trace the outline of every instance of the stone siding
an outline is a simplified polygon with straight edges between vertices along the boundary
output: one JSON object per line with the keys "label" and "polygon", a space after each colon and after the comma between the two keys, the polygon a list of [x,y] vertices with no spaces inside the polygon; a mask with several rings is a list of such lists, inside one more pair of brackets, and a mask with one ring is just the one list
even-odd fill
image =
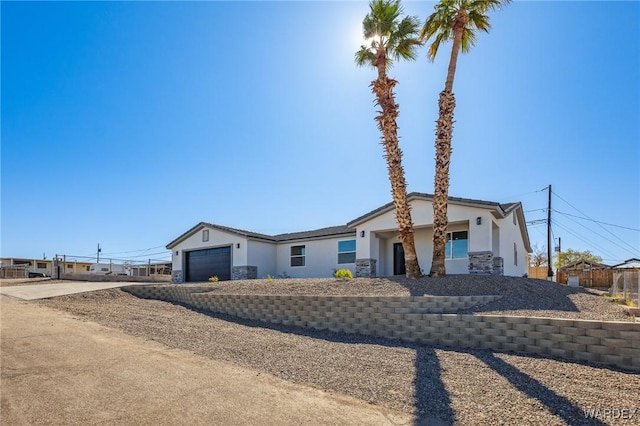
{"label": "stone siding", "polygon": [[376,259],[356,259],[356,277],[372,278],[377,277],[376,263],[377,263]]}
{"label": "stone siding", "polygon": [[183,279],[183,274],[181,270],[173,270],[172,273],[172,277],[171,282],[175,284],[178,284],[184,282]]}
{"label": "stone siding", "polygon": [[504,274],[504,259],[501,257],[493,257],[493,267],[492,274],[495,275],[503,276]]}
{"label": "stone siding", "polygon": [[484,274],[488,275],[492,274],[493,270],[493,253],[489,251],[485,251],[481,252],[468,252],[469,264],[469,273],[473,275],[474,274]]}
{"label": "stone siding", "polygon": [[640,323],[596,321],[527,317],[445,314],[496,299],[501,296],[401,297],[378,297],[231,295],[211,293],[211,287],[197,286],[150,285],[125,287],[124,290],[141,297],[182,303],[196,308],[258,321],[346,333],[354,333],[438,346],[524,352],[529,354],[559,357],[569,360],[595,362],[632,370],[640,371]]}
{"label": "stone siding", "polygon": [[251,266],[247,265],[245,266],[234,266],[232,269],[232,275],[231,280],[236,280],[257,279],[257,266]]}

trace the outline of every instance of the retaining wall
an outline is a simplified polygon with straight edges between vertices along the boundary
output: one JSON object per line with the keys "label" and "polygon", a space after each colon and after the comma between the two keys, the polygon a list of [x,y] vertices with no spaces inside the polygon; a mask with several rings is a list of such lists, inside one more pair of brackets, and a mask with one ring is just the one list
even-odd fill
{"label": "retaining wall", "polygon": [[498,351],[517,351],[541,355],[551,355],[570,360],[597,362],[618,367],[640,371],[640,323],[595,321],[528,317],[446,314],[437,312],[451,312],[494,300],[500,296],[406,297],[380,297],[233,295],[212,293],[211,288],[178,286],[136,286],[123,289],[139,297],[178,302],[204,310],[272,323],[297,326],[343,333],[355,333],[426,344],[453,347],[488,349]]}
{"label": "retaining wall", "polygon": [[138,276],[116,275],[84,274],[75,274],[63,273],[59,275],[61,280],[80,281],[103,282],[147,282],[151,283],[158,282],[171,282],[171,275],[153,274],[150,276]]}

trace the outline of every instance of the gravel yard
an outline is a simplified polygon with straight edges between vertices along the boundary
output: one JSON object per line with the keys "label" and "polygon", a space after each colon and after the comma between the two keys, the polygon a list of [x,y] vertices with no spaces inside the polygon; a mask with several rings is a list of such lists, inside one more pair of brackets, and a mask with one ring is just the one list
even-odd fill
{"label": "gravel yard", "polygon": [[290,279],[230,281],[211,283],[187,284],[186,285],[207,286],[214,292],[222,294],[250,294],[333,295],[393,296],[454,295],[503,295],[501,299],[486,305],[475,307],[470,313],[497,314],[578,319],[617,321],[634,321],[623,308],[610,302],[600,295],[586,289],[570,287],[542,280],[513,277],[479,276],[457,275],[437,279],[425,278],[414,280],[401,277],[368,279],[360,278],[347,281],[340,281],[333,279]]}
{"label": "gravel yard", "polygon": [[[445,424],[475,425],[518,424],[544,425],[579,424],[640,424],[640,375],[593,365],[566,362],[554,359],[484,351],[444,349],[360,336],[346,335],[258,323],[217,315],[206,314],[165,302],[139,299],[120,290],[105,290],[97,292],[62,296],[37,302],[131,334],[208,357],[227,361],[277,376],[283,379],[345,394],[376,404],[416,414],[420,420],[417,424],[431,424],[428,419],[439,419]],[[505,298],[476,310],[483,313],[512,312],[517,315],[556,316],[577,318],[630,320],[620,309],[603,298],[580,289],[570,288],[543,281],[500,277],[454,277],[435,280],[359,279],[346,282],[331,280],[260,280],[206,284],[219,293],[288,294],[331,294],[388,295],[503,294]],[[614,419],[615,411],[606,416],[601,412],[600,420],[587,419],[583,410],[631,410],[617,413],[621,419]]]}

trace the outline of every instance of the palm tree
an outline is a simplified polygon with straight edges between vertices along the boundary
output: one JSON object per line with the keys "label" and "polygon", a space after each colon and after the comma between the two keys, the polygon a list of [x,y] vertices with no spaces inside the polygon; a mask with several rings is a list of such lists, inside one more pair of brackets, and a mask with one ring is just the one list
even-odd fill
{"label": "palm tree", "polygon": [[447,214],[449,179],[449,168],[452,150],[451,145],[454,119],[455,98],[452,90],[459,52],[468,53],[476,40],[476,30],[490,32],[489,18],[486,13],[490,10],[496,10],[511,2],[511,0],[441,0],[434,8],[434,13],[427,18],[420,33],[420,40],[425,42],[434,37],[427,54],[432,62],[435,58],[440,44],[449,41],[453,41],[445,86],[439,97],[439,116],[437,121],[435,146],[436,150],[436,157],[433,204],[434,218],[433,245],[433,257],[430,272],[431,277],[445,276],[445,247],[447,240]]}
{"label": "palm tree", "polygon": [[376,117],[382,138],[400,237],[404,250],[406,275],[410,278],[418,278],[422,276],[415,249],[413,225],[407,194],[404,170],[401,163],[402,153],[398,143],[397,126],[398,106],[395,101],[394,88],[398,81],[388,77],[387,70],[393,65],[393,59],[416,60],[417,49],[421,44],[417,37],[420,23],[416,17],[401,17],[402,11],[400,0],[371,0],[370,11],[363,20],[363,34],[369,45],[362,45],[360,50],[355,55],[357,66],[369,66],[377,70],[377,79],[373,81],[370,86],[376,98],[376,104],[382,108]]}

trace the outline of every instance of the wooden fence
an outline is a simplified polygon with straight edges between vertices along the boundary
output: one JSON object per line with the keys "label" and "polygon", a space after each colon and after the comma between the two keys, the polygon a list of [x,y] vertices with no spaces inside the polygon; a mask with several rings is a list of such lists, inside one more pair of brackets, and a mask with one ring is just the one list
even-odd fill
{"label": "wooden fence", "polygon": [[548,279],[547,273],[548,275],[548,267],[546,266],[531,266],[531,264],[528,268],[528,277],[533,279],[537,279],[546,280]]}
{"label": "wooden fence", "polygon": [[613,274],[614,270],[610,269],[603,269],[601,270],[594,270],[584,271],[580,270],[558,271],[557,272],[556,282],[563,284],[568,284],[568,277],[578,277],[580,287],[611,287],[613,284]]}

